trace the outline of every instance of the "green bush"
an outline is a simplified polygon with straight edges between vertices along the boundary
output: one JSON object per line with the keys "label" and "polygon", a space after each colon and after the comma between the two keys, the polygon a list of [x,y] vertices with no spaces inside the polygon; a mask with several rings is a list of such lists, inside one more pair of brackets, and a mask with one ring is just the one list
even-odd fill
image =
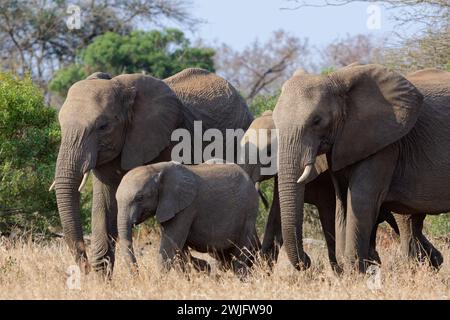
{"label": "green bush", "polygon": [[251,112],[255,118],[261,116],[265,111],[274,109],[278,99],[280,92],[275,93],[277,94],[271,95],[259,95],[255,97],[249,107],[249,108]]}
{"label": "green bush", "polygon": [[424,227],[425,229],[425,233],[434,237],[446,237],[450,239],[450,215],[448,212],[447,214],[435,215],[428,215],[425,220]]}
{"label": "green bush", "polygon": [[54,169],[60,137],[60,133],[56,118],[56,111],[45,105],[42,93],[33,85],[29,76],[22,81],[9,73],[0,73],[0,232],[10,230],[11,226],[42,231],[46,230],[50,225],[58,223],[56,200],[54,194],[47,191],[54,177]]}

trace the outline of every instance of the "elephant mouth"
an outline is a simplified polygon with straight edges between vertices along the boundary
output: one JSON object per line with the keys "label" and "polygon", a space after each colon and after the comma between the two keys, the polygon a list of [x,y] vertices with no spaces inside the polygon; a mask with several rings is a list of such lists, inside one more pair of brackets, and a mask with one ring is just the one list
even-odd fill
{"label": "elephant mouth", "polygon": [[329,152],[332,146],[332,144],[330,140],[328,139],[324,139],[320,142],[318,150],[318,155],[323,154]]}
{"label": "elephant mouth", "polygon": [[111,151],[116,149],[111,145],[107,144],[100,144],[99,147],[100,151]]}
{"label": "elephant mouth", "polygon": [[145,221],[149,218],[155,215],[156,213],[153,209],[153,211],[151,210],[145,209],[140,213],[138,218],[137,218],[133,221],[132,222],[133,227],[139,225]]}

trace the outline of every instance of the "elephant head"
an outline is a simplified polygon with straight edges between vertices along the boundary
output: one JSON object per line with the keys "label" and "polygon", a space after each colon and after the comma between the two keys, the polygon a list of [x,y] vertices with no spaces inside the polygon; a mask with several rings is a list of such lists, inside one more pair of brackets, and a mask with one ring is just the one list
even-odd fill
{"label": "elephant head", "polygon": [[272,177],[276,174],[276,135],[272,134],[275,127],[272,115],[272,111],[265,111],[261,116],[253,120],[240,142],[241,148],[242,161],[241,166],[244,170],[255,183],[264,181]]}
{"label": "elephant head", "polygon": [[124,171],[150,161],[156,157],[169,145],[171,133],[181,124],[181,104],[171,89],[163,82],[150,76],[136,75],[122,75],[112,78],[106,73],[96,73],[72,85],[59,114],[62,136],[55,172],[55,185],[58,208],[66,240],[80,266],[88,266],[80,218],[79,192],[90,170],[117,159]]}
{"label": "elephant head", "polygon": [[156,216],[158,223],[164,223],[175,217],[179,212],[191,205],[197,194],[197,185],[195,175],[184,166],[173,162],[163,162],[155,164],[136,168],[127,173],[122,180],[117,191],[116,196],[118,207],[118,224],[119,236],[121,247],[130,263],[135,264],[136,260],[134,256],[132,242],[132,227],[141,223],[151,216]]}
{"label": "elephant head", "polygon": [[283,237],[289,260],[298,269],[309,266],[310,261],[303,249],[302,238],[303,209],[305,184],[310,181],[314,163],[319,155],[326,154],[331,161],[329,164],[332,171],[338,171],[371,155],[400,139],[411,130],[418,117],[423,98],[419,91],[401,75],[378,65],[362,65],[354,64],[327,75],[310,75],[299,71],[283,85],[282,91],[273,114],[275,125],[278,130],[279,188]]}

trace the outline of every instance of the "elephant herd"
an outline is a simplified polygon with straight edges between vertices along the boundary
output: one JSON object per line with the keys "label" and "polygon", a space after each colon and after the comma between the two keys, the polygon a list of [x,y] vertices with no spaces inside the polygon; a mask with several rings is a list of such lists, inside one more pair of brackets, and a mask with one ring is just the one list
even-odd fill
{"label": "elephant herd", "polygon": [[[299,271],[312,263],[302,246],[303,203],[315,204],[318,210],[327,246],[330,265],[338,272],[345,266],[353,266],[363,273],[371,261],[381,262],[375,248],[378,222],[387,221],[400,236],[402,249],[407,257],[425,261],[437,268],[443,263],[442,255],[422,234],[424,215],[450,211],[450,73],[433,69],[419,71],[405,77],[380,65],[353,64],[326,75],[311,75],[299,70],[284,84],[275,109],[254,120],[245,102],[233,86],[221,77],[201,69],[187,69],[163,81],[140,73],[113,77],[99,71],[72,86],[59,113],[62,137],[55,173],[54,187],[65,239],[80,268],[87,273],[91,267],[110,276],[115,262],[115,243],[119,241],[129,262],[136,263],[132,246],[132,227],[154,214],[162,227],[160,254],[169,267],[176,257],[190,260],[197,270],[210,270],[207,263],[190,255],[189,248],[211,253],[225,268],[231,268],[240,275],[252,262],[252,257],[259,251],[271,266],[277,259],[280,247],[284,245],[289,260]],[[173,147],[172,134],[176,129],[184,129],[194,135],[194,121],[202,121],[202,130],[217,129],[225,136],[228,129],[263,129],[268,134],[276,128],[277,136],[259,140],[253,147],[273,154],[278,170],[270,175],[262,175],[261,163],[217,164],[213,159],[203,164],[186,165],[170,161]],[[93,174],[91,261],[87,256],[80,218],[80,192],[91,170]],[[255,184],[274,177],[274,194],[261,246],[255,227],[259,199]],[[254,142],[245,135],[239,145],[247,147]],[[240,141],[232,141],[236,150]]]}

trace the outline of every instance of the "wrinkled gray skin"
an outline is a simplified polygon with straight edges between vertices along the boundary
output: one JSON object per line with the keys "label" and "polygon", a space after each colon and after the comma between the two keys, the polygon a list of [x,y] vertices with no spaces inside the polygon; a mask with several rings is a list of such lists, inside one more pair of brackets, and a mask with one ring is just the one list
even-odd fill
{"label": "wrinkled gray skin", "polygon": [[170,152],[173,145],[170,140],[173,130],[177,128],[186,128],[192,130],[194,120],[203,120],[203,129],[216,128],[224,132],[226,128],[241,128],[245,130],[253,120],[247,106],[236,90],[225,80],[203,69],[187,69],[163,81],[140,74],[125,74],[112,78],[106,73],[96,73],[72,85],[59,114],[59,120],[62,132],[62,139],[55,171],[55,185],[58,208],[66,241],[83,271],[88,273],[90,266],[87,257],[80,219],[80,194],[78,190],[84,174],[93,171],[92,246],[93,265],[95,269],[105,271],[110,275],[114,262],[114,244],[117,237],[117,207],[115,199],[116,190],[123,176],[128,170],[147,163],[170,160]]}
{"label": "wrinkled gray skin", "polygon": [[223,269],[232,268],[237,275],[244,276],[251,265],[256,252],[261,248],[255,226],[258,209],[258,195],[252,181],[244,171],[236,164],[203,164],[192,166],[187,166],[172,162],[163,162],[136,168],[127,173],[122,180],[117,191],[119,242],[129,263],[133,265],[137,262],[133,253],[132,236],[132,226],[141,223],[151,216],[155,216],[162,227],[162,234],[160,252],[165,269],[170,268],[179,257],[182,263],[190,259],[197,270],[208,271],[209,266],[205,261],[191,257],[189,253],[189,247],[205,254],[209,253],[220,261]]}
{"label": "wrinkled gray skin", "polygon": [[[432,267],[439,268],[443,261],[442,255],[426,238],[422,232],[424,215],[398,215],[394,216],[386,210],[380,210],[377,223],[372,231],[370,247],[370,259],[381,263],[376,248],[377,225],[385,221],[400,235],[402,252],[405,256],[415,260],[421,261],[428,257],[427,261]],[[338,266],[335,251],[335,194],[333,184],[325,155],[317,156],[313,173],[309,182],[305,187],[305,202],[315,205],[318,209],[319,216],[327,245],[329,260],[332,267]],[[270,209],[262,246],[262,253],[271,266],[276,261],[282,242],[282,238],[277,179],[277,175],[261,175],[261,165],[259,159],[254,163],[250,164],[247,156],[246,164],[242,165],[243,169],[251,176],[254,182],[260,182],[275,177],[273,200]],[[272,144],[271,130],[275,128],[271,111],[266,111],[252,122],[242,141],[243,145],[254,143],[255,149],[271,156]],[[251,142],[251,138],[248,133],[252,129],[256,130],[265,129],[268,137]],[[277,161],[275,156],[271,161]]]}
{"label": "wrinkled gray skin", "polygon": [[412,214],[420,220],[423,212],[434,214],[450,211],[450,199],[447,194],[450,187],[450,128],[447,124],[450,120],[450,76],[448,72],[431,69],[420,71],[410,75],[406,78],[379,65],[364,65],[354,64],[327,75],[312,75],[297,73],[283,85],[281,94],[273,114],[275,124],[279,131],[279,191],[283,239],[289,259],[297,269],[308,263],[308,258],[303,249],[302,239],[303,206],[306,184],[310,180],[308,175],[296,182],[309,165],[313,165],[319,155],[325,154],[330,165],[336,193],[336,255],[339,263],[351,266],[356,265],[361,272],[365,271],[369,257],[371,232],[381,208],[403,214]]}

